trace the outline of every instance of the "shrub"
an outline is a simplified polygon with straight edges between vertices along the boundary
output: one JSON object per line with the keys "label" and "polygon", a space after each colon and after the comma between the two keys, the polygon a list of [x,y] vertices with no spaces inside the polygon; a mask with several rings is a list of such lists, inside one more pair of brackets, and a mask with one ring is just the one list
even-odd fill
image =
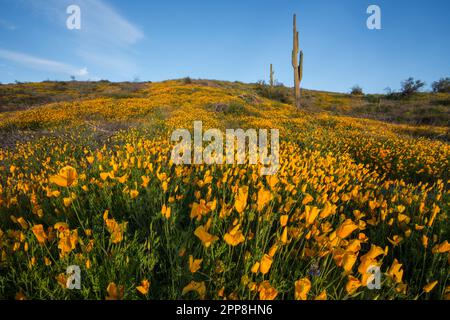
{"label": "shrub", "polygon": [[450,78],[448,77],[446,78],[441,78],[440,80],[433,82],[432,86],[433,92],[438,93],[450,93]]}
{"label": "shrub", "polygon": [[290,104],[292,101],[291,94],[289,88],[287,88],[281,83],[277,83],[273,86],[271,86],[267,85],[264,81],[259,81],[256,86],[256,91],[260,96],[277,101],[281,102],[282,103]]}
{"label": "shrub", "polygon": [[190,77],[186,77],[182,79],[182,82],[185,84],[190,84],[192,83],[192,79]]}
{"label": "shrub", "polygon": [[421,88],[425,86],[425,83],[420,80],[415,80],[413,79],[415,78],[411,77],[402,82],[401,85],[401,94],[406,97],[413,95],[415,93],[419,92]]}
{"label": "shrub", "polygon": [[364,95],[363,90],[360,86],[356,85],[351,88],[351,94],[354,95]]}

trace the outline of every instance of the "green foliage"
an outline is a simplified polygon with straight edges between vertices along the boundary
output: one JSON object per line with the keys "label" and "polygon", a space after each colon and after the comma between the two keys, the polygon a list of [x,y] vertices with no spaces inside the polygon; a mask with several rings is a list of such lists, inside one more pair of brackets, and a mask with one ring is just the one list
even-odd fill
{"label": "green foliage", "polygon": [[416,80],[415,81],[413,77],[410,77],[402,82],[401,85],[401,92],[402,96],[407,97],[409,97],[414,94],[420,91],[420,89],[424,87],[425,83],[424,82],[420,80]]}
{"label": "green foliage", "polygon": [[192,79],[190,77],[186,77],[182,79],[182,82],[185,84],[190,84],[192,83]]}
{"label": "green foliage", "polygon": [[351,88],[351,94],[357,96],[359,96],[364,95],[363,90],[360,86],[356,85]]}
{"label": "green foliage", "polygon": [[433,82],[432,86],[433,92],[438,93],[450,93],[450,77],[446,77],[448,78],[441,78],[440,80]]}
{"label": "green foliage", "polygon": [[264,81],[259,81],[256,86],[256,90],[257,94],[263,97],[283,103],[288,104],[292,103],[292,94],[288,88],[286,88],[283,84],[277,83],[273,86],[271,86],[267,85]]}

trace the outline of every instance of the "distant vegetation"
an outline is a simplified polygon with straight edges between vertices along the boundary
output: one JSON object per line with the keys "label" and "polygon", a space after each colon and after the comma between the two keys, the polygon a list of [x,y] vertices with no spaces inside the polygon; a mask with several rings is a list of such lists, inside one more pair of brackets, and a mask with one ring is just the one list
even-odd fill
{"label": "distant vegetation", "polygon": [[[450,126],[450,105],[449,78],[442,78],[432,84],[433,92],[420,92],[424,82],[410,78],[403,82],[400,92],[389,91],[384,94],[364,94],[363,89],[357,85],[351,88],[350,94],[328,92],[302,89],[302,108],[309,111],[316,112],[324,111],[333,114],[368,118],[397,123],[420,125]],[[101,98],[123,99],[132,98],[147,98],[149,93],[145,90],[150,83],[145,82],[129,82],[115,83],[104,80],[96,82],[86,82],[76,81],[58,82],[46,81],[39,83],[0,84],[0,112],[19,110],[23,110],[54,102],[65,102]],[[294,99],[293,89],[275,81],[273,86],[262,81],[255,84],[246,84],[239,82],[233,82],[198,79],[192,79],[187,77],[180,80],[185,86],[198,85],[244,90],[252,93],[248,95],[247,99],[256,100],[261,97],[287,104],[294,104]]]}
{"label": "distant vegetation", "polygon": [[414,80],[414,78],[410,77],[402,82],[401,92],[403,96],[407,97],[420,91],[425,85],[424,81],[418,80]]}
{"label": "distant vegetation", "polygon": [[443,78],[437,81],[433,82],[432,86],[433,92],[438,93],[450,93],[450,79],[448,76],[447,78]]}
{"label": "distant vegetation", "polygon": [[6,84],[0,85],[0,112],[19,110],[26,109],[37,105],[41,105],[54,102],[70,101],[82,99],[91,99],[99,97],[124,98],[131,97],[142,97],[141,89],[145,87],[145,83],[135,83],[129,82],[113,83],[106,80],[96,82],[84,81],[64,81],[60,82],[50,81],[46,81],[39,83],[26,83]]}
{"label": "distant vegetation", "polygon": [[360,86],[356,85],[351,88],[351,94],[354,95],[364,95],[363,90]]}
{"label": "distant vegetation", "polygon": [[259,81],[256,86],[257,93],[263,97],[274,100],[284,103],[288,104],[292,103],[293,99],[291,89],[286,87],[281,83],[276,83],[273,85],[268,85],[263,81]]}

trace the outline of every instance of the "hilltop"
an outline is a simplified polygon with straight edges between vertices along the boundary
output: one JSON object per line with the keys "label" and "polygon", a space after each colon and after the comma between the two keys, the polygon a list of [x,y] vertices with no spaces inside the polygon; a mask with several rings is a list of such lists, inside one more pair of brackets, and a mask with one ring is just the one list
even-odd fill
{"label": "hilltop", "polygon": [[[349,94],[302,89],[302,105],[305,110],[313,112],[327,112],[331,114],[374,119],[394,123],[418,125],[450,126],[450,94],[444,93],[418,93],[409,98],[399,99],[392,98],[388,95],[378,94],[354,95]],[[46,81],[38,83],[21,83],[0,85],[0,112],[23,110],[55,102],[65,102],[85,100],[100,98],[123,99],[132,98],[149,98],[147,89],[152,86],[152,82],[126,82],[114,83],[105,80],[96,82],[71,81],[65,82]],[[289,104],[293,104],[293,89],[280,85],[273,87],[260,84],[246,84],[239,82],[232,82],[212,80],[195,80],[187,78],[179,80],[162,82],[170,86],[176,83],[187,85],[193,85],[238,90]]]}

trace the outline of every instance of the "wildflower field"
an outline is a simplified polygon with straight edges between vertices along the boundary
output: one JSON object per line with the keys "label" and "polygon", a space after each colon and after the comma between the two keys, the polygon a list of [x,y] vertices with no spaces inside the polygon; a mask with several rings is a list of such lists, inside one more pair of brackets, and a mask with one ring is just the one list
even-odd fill
{"label": "wildflower field", "polygon": [[[401,125],[325,112],[297,111],[292,105],[262,97],[251,85],[214,81],[168,81],[141,85],[132,96],[87,95],[0,113],[0,290],[0,299],[355,299],[450,299],[450,192],[450,144],[443,137],[448,136],[448,127]],[[260,176],[259,165],[174,165],[170,160],[172,130],[179,128],[191,129],[197,119],[209,128],[276,128],[280,130],[280,168],[274,176]],[[77,265],[81,271],[81,289],[67,289],[67,267]],[[371,265],[381,269],[381,287],[377,289],[367,287]],[[41,95],[52,96],[52,91],[39,91],[40,84],[32,84]]]}

